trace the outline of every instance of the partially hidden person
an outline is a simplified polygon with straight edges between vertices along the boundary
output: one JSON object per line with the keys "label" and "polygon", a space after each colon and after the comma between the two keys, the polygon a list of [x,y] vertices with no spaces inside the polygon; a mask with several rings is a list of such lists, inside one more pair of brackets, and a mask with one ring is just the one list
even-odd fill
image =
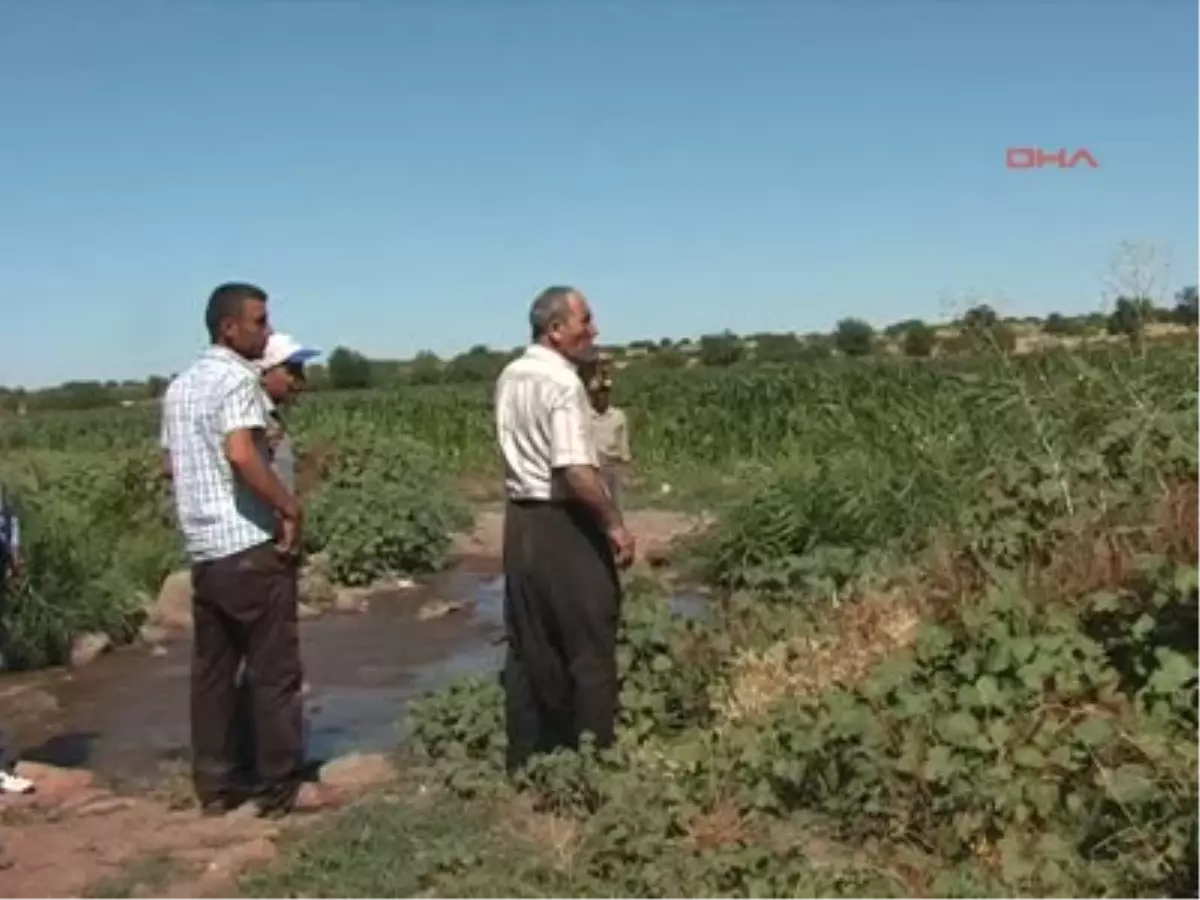
{"label": "partially hidden person", "polygon": [[612,403],[613,379],[610,360],[597,354],[579,369],[587,390],[591,409],[591,427],[602,477],[614,503],[619,509],[622,505],[622,483],[633,461],[630,448],[629,427],[625,411]]}
{"label": "partially hidden person", "polygon": [[[303,346],[293,336],[274,332],[268,338],[261,358],[256,362],[268,404],[267,444],[272,469],[288,490],[296,494],[295,448],[287,428],[285,413],[307,386],[306,364],[320,355],[320,351]],[[239,765],[242,782],[253,786],[255,775],[255,745],[253,723],[253,674],[243,661],[238,673],[238,725],[236,729]],[[298,563],[294,572],[298,579]],[[302,680],[302,696],[306,685]]]}

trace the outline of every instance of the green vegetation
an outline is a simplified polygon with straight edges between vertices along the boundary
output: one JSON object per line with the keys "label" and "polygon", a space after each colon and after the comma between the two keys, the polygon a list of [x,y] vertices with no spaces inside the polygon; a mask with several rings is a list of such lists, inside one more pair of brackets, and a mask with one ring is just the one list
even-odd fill
{"label": "green vegetation", "polygon": [[[502,703],[495,677],[468,678],[410,709],[412,743],[403,781],[305,836],[244,887],[254,895],[570,895],[1181,896],[1197,891],[1197,360],[1193,347],[1132,351],[977,360],[968,365],[858,362],[764,372],[685,373],[624,382],[636,440],[649,465],[699,465],[739,479],[740,496],[693,548],[692,565],[716,590],[708,619],[673,617],[659,582],[633,576],[621,633],[622,714],[616,747],[545,756],[514,786],[502,776]],[[448,423],[479,414],[466,393],[430,415],[442,434],[474,432]]]}
{"label": "green vegetation", "polygon": [[[673,615],[660,576],[631,575],[619,647],[622,710],[617,746],[541,758],[516,785],[503,778],[502,695],[494,675],[468,678],[413,705],[401,781],[306,835],[244,886],[259,895],[1036,895],[1143,896],[1197,892],[1197,359],[1193,331],[1174,341],[1153,327],[1195,323],[1194,289],[1169,311],[1126,297],[1106,319],[1012,322],[979,305],[947,331],[909,320],[882,330],[847,318],[831,336],[713,334],[696,342],[648,341],[626,347],[615,399],[629,414],[637,467],[631,500],[703,505],[718,518],[676,561],[713,591],[707,618]],[[345,349],[325,374],[341,388],[308,396],[292,417],[311,520],[308,541],[341,583],[362,584],[389,572],[424,573],[446,564],[450,532],[468,522],[463,487],[498,483],[489,382],[506,356],[479,346],[447,364],[427,354],[405,364],[382,364]],[[18,663],[32,666],[63,659],[74,634],[100,629],[123,641],[137,632],[146,598],[180,558],[155,445],[158,408],[147,400],[122,408],[40,412],[0,419],[0,475],[11,482],[26,523],[30,577],[13,607]]]}

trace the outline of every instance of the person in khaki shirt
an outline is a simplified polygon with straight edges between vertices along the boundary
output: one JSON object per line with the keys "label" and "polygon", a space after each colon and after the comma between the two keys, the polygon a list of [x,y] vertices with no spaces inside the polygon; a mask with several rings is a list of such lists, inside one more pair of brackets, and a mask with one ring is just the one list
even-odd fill
{"label": "person in khaki shirt", "polygon": [[585,384],[592,409],[591,429],[603,480],[615,505],[620,506],[622,477],[632,462],[630,447],[628,422],[624,410],[611,404],[612,380],[611,363],[606,359],[598,357],[582,365],[580,374]]}

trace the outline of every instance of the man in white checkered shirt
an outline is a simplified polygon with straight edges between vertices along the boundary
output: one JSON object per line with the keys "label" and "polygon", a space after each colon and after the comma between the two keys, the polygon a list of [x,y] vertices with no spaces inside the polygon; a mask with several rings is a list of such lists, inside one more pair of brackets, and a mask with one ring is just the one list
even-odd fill
{"label": "man in white checkered shirt", "polygon": [[617,569],[632,564],[635,544],[601,478],[590,428],[591,408],[577,366],[591,354],[597,332],[584,294],[570,287],[551,287],[536,298],[530,312],[533,342],[499,376],[495,399],[497,438],[505,465],[508,500],[504,529],[505,612],[508,652],[504,673],[509,772],[517,772],[533,754],[577,745],[583,732],[591,733],[599,747],[613,741],[617,698],[616,642],[621,590]]}
{"label": "man in white checkered shirt", "polygon": [[[266,442],[268,407],[254,362],[262,355],[269,333],[266,293],[254,285],[231,283],[219,286],[210,297],[205,318],[212,345],[170,384],[163,399],[162,443],[173,484],[177,517],[192,564],[194,644],[191,684],[191,717],[194,787],[206,813],[226,812],[254,796],[263,815],[275,816],[324,802],[314,786],[302,783],[304,757],[297,605],[296,562],[301,540],[302,510],[299,502],[271,469]],[[236,675],[243,662],[254,671],[253,695],[257,785],[238,784],[238,762],[230,736],[237,726]]]}

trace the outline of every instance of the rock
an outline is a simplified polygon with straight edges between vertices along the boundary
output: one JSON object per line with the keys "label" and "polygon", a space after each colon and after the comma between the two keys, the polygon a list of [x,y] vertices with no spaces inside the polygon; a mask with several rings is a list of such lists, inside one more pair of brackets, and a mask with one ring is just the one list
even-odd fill
{"label": "rock", "polygon": [[395,769],[391,762],[382,754],[369,754],[353,753],[332,760],[322,766],[319,771],[319,780],[321,784],[342,789],[359,789],[384,783],[394,779]]}
{"label": "rock", "polygon": [[142,642],[153,645],[158,645],[164,642],[168,637],[168,633],[166,629],[161,626],[152,624],[148,622],[141,627],[139,632],[139,636]]}
{"label": "rock", "polygon": [[355,613],[364,611],[367,607],[367,599],[368,589],[362,588],[345,587],[335,590],[332,606],[336,611],[346,613]]}
{"label": "rock", "polygon": [[463,609],[466,603],[460,601],[451,601],[438,598],[434,598],[426,602],[417,610],[416,619],[423,621],[440,618]]}
{"label": "rock", "polygon": [[76,637],[72,644],[70,656],[70,665],[75,668],[86,666],[103,653],[110,649],[112,645],[111,638],[105,633],[86,633]]}
{"label": "rock", "polygon": [[276,848],[272,841],[265,837],[257,837],[245,842],[221,849],[217,852],[209,863],[207,869],[208,873],[229,872],[237,872],[250,864],[268,862],[276,857]]}
{"label": "rock", "polygon": [[304,602],[300,602],[297,607],[298,619],[303,620],[310,619],[319,617],[323,614],[321,610]]}
{"label": "rock", "polygon": [[149,609],[149,624],[168,630],[190,631],[192,627],[192,579],[190,570],[185,569],[174,572],[167,576],[156,598]]}
{"label": "rock", "polygon": [[330,606],[335,600],[336,590],[328,571],[328,560],[324,554],[314,554],[306,563],[300,572],[298,590],[300,600],[304,603],[317,608]]}

